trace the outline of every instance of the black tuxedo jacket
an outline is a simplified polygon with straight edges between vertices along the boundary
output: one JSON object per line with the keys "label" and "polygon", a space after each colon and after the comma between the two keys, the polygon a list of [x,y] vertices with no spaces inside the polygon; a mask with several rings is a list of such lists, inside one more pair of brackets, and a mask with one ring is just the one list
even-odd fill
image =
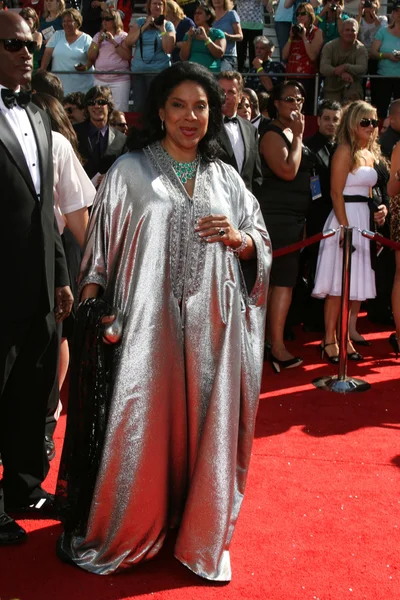
{"label": "black tuxedo jacket", "polygon": [[90,126],[90,120],[74,125],[78,140],[78,146],[79,152],[82,157],[84,162],[83,166],[90,180],[98,173],[105,174],[119,156],[127,152],[126,141],[126,136],[114,128],[109,127],[108,132],[107,148],[100,160],[97,160],[93,153],[89,136]]}
{"label": "black tuxedo jacket", "polygon": [[321,191],[322,197],[312,202],[310,210],[307,219],[307,235],[313,235],[322,231],[325,222],[332,208],[332,202],[330,192],[330,173],[332,156],[336,148],[336,144],[330,144],[328,139],[318,131],[314,136],[306,139],[304,143],[312,152],[315,163],[315,170],[320,180]]}
{"label": "black tuxedo jacket", "polygon": [[219,141],[221,147],[221,151],[219,158],[236,169],[241,176],[248,190],[253,191],[255,187],[260,186],[262,182],[261,162],[258,147],[258,131],[250,122],[245,120],[238,116],[238,122],[244,144],[244,160],[241,172],[239,172],[233,149],[228,135],[223,125]]}
{"label": "black tuxedo jacket", "polygon": [[7,320],[16,321],[26,319],[38,312],[45,315],[53,309],[55,287],[69,285],[69,278],[61,240],[54,214],[52,141],[50,125],[47,116],[31,102],[26,109],[36,140],[38,153],[41,183],[40,197],[37,196],[30,172],[21,147],[5,116],[0,111],[0,169],[2,190],[1,195],[0,244],[2,291],[0,295],[0,310]]}

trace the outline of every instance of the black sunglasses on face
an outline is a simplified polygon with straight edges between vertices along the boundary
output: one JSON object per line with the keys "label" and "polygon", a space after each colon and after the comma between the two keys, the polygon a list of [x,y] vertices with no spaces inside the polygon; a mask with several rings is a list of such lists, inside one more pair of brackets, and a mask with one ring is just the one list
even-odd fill
{"label": "black sunglasses on face", "polygon": [[111,21],[114,21],[114,18],[109,16],[105,16],[107,17],[102,17],[102,19],[100,20],[109,22]]}
{"label": "black sunglasses on face", "polygon": [[370,126],[371,124],[374,128],[378,127],[379,123],[379,121],[380,120],[376,119],[362,118],[359,123],[361,127],[366,128]]}
{"label": "black sunglasses on face", "polygon": [[279,99],[282,101],[287,102],[292,104],[297,103],[301,104],[302,103],[304,102],[304,98],[303,97],[299,97],[287,96]]}
{"label": "black sunglasses on face", "polygon": [[97,105],[98,106],[104,106],[108,104],[108,101],[104,99],[97,99],[99,100],[94,100],[87,102],[87,106],[93,107]]}
{"label": "black sunglasses on face", "polygon": [[127,123],[113,123],[112,125],[115,127],[127,128]]}
{"label": "black sunglasses on face", "polygon": [[32,40],[26,41],[28,40],[14,39],[1,39],[5,50],[12,53],[18,53],[22,48],[26,47],[26,48],[30,54],[33,54],[37,48],[36,42]]}

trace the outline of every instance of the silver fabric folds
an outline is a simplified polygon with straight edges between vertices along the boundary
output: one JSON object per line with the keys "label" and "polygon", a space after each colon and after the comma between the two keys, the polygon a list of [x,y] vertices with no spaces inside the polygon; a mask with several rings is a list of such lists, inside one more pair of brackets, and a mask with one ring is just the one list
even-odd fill
{"label": "silver fabric folds", "polygon": [[[227,581],[231,578],[229,547],[243,497],[251,451],[263,363],[264,328],[271,248],[259,206],[234,169],[217,160],[209,164],[201,159],[197,173],[193,198],[188,197],[160,144],[154,144],[143,151],[124,155],[111,167],[96,197],[83,260],[80,286],[96,282],[104,288],[104,299],[124,313],[121,357],[113,377],[108,427],[85,538],[62,539],[62,549],[75,564],[93,573],[109,574],[153,557],[160,549],[169,529],[178,528],[175,557],[197,574],[210,580]],[[222,243],[207,244],[194,230],[197,219],[210,214],[226,214],[233,226],[247,232],[255,242],[257,254],[254,284],[249,294],[246,288],[239,259]]]}

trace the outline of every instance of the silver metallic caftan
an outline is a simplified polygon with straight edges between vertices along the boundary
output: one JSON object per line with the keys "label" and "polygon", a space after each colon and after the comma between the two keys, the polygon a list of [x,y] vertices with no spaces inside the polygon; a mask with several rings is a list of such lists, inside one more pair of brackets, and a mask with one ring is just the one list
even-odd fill
{"label": "silver metallic caftan", "polygon": [[[249,193],[235,170],[219,161],[199,163],[192,200],[171,168],[170,160],[159,143],[144,150],[124,155],[112,166],[99,191],[91,219],[81,272],[81,287],[92,282],[103,286],[105,300],[122,310],[125,316],[120,358],[115,370],[107,431],[85,538],[62,539],[62,548],[76,565],[98,574],[110,574],[157,555],[170,528],[178,528],[174,556],[196,574],[211,580],[228,581],[231,577],[229,547],[243,497],[251,451],[263,362],[264,327],[271,252],[270,242],[256,198]],[[254,241],[257,253],[254,287],[247,293],[239,259],[222,243],[207,244],[194,230],[197,219],[210,214],[225,214],[234,227],[246,231]]]}

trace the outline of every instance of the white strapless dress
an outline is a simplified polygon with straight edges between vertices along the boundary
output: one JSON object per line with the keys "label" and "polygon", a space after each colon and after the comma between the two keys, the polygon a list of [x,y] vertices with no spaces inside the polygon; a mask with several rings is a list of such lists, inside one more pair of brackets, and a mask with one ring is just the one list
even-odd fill
{"label": "white strapless dress", "polygon": [[[370,250],[370,243],[368,239],[362,236],[356,228],[361,230],[370,229],[370,211],[367,202],[346,202],[345,207],[349,225],[354,227],[353,232],[353,246],[357,249],[352,254],[350,289],[350,299],[362,301],[376,296],[375,273],[371,267]],[[328,295],[333,296],[341,296],[343,250],[339,247],[340,235],[336,235],[321,241],[318,258],[315,283],[312,295],[318,298],[324,298]],[[376,170],[368,166],[361,166],[353,173],[349,173],[343,193],[344,196],[360,195],[366,197],[370,196],[370,188],[376,184],[377,176]],[[325,223],[324,229],[337,229],[339,224],[332,209]]]}

